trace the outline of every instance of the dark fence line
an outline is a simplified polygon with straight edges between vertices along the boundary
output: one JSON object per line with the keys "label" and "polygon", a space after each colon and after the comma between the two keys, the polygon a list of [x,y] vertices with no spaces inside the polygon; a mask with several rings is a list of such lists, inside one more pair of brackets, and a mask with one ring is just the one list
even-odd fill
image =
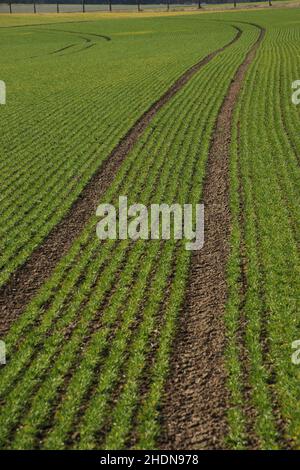
{"label": "dark fence line", "polygon": [[[16,6],[31,7],[34,14],[42,12],[39,7],[44,6],[44,7],[51,6],[55,9],[56,13],[68,13],[61,10],[65,7],[78,7],[78,10],[74,10],[71,12],[79,12],[86,13],[87,7],[104,7],[94,11],[103,11],[124,10],[128,7],[135,8],[140,12],[146,7],[156,9],[156,8],[165,9],[169,11],[171,7],[175,7],[175,6],[183,8],[188,7],[194,7],[200,9],[207,4],[219,4],[219,5],[231,3],[236,7],[238,3],[245,3],[250,1],[248,0],[229,0],[225,1],[215,0],[206,1],[202,0],[189,1],[163,0],[131,0],[127,1],[121,0],[81,0],[77,1],[67,0],[60,1],[46,0],[35,1],[29,0],[24,0],[14,2],[0,1],[0,6],[7,5],[9,14],[18,13]],[[272,0],[268,0],[267,3],[272,7]],[[262,2],[265,0],[249,0],[255,2]],[[88,8],[88,11],[93,11],[89,8]]]}
{"label": "dark fence line", "polygon": [[159,2],[138,0],[130,2],[114,1],[110,0],[99,2],[95,2],[88,0],[81,0],[79,3],[75,1],[68,2],[64,1],[61,2],[27,1],[26,0],[21,2],[0,2],[0,6],[4,5],[8,6],[9,13],[16,13],[17,6],[24,7],[32,7],[32,13],[39,13],[39,6],[45,6],[43,7],[51,6],[56,7],[56,12],[60,14],[62,7],[77,7],[80,12],[86,13],[86,7],[104,7],[103,10],[112,11],[114,9],[126,9],[126,7],[136,8],[138,11],[142,11],[142,7],[164,8],[168,11],[171,6],[186,7],[196,7],[200,9],[201,7],[202,0],[198,0],[189,2],[178,2],[170,0],[163,0]]}

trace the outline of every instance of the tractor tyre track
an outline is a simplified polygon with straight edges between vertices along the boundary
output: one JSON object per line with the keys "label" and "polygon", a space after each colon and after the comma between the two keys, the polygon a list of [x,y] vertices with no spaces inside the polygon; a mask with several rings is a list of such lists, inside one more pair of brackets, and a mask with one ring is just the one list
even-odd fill
{"label": "tractor tyre track", "polygon": [[35,249],[26,262],[17,269],[6,284],[0,288],[0,336],[3,336],[29,303],[43,284],[51,275],[57,264],[67,252],[90,218],[94,214],[102,196],[112,183],[118,170],[128,154],[157,113],[195,74],[218,54],[230,46],[240,38],[242,31],[237,26],[231,25],[237,32],[234,38],[224,46],[211,53],[183,73],[165,93],[141,116],[113,150],[99,169],[92,177],[63,219],[54,227],[41,245]]}
{"label": "tractor tyre track", "polygon": [[229,250],[230,228],[229,189],[229,168],[231,131],[234,109],[243,85],[247,71],[265,34],[265,30],[257,25],[252,25],[258,27],[261,33],[235,74],[219,112],[209,152],[206,177],[203,192],[203,199],[205,206],[205,244],[202,250],[192,255],[186,298],[173,347],[173,355],[170,367],[170,374],[166,387],[166,394],[162,407],[162,434],[158,445],[163,449],[221,449],[225,447],[224,440],[228,430],[226,417],[229,404],[229,396],[226,385],[227,377],[224,361],[226,345],[226,332],[223,320],[227,298],[226,273]]}

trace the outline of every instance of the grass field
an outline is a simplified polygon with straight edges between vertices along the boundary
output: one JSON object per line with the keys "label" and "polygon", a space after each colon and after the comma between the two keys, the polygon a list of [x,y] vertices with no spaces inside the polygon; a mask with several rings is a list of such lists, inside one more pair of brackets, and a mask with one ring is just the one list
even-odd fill
{"label": "grass field", "polygon": [[[299,108],[292,103],[292,83],[299,79],[300,9],[287,8],[215,13],[92,15],[0,15],[0,80],[6,81],[7,103],[0,107],[1,128],[0,141],[0,332],[7,349],[7,364],[0,366],[0,449],[186,449],[221,448],[244,449],[300,449],[300,367],[292,363],[292,343],[300,338],[299,307],[300,297]],[[96,207],[101,203],[117,203],[120,195],[128,195],[128,203],[204,204],[207,216],[204,248],[197,253],[186,250],[184,240],[99,240],[96,236]]]}

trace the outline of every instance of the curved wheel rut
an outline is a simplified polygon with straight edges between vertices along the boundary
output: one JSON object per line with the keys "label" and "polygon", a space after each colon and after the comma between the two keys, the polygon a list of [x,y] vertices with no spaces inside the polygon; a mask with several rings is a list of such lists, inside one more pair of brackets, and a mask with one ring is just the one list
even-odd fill
{"label": "curved wheel rut", "polygon": [[205,244],[203,249],[195,253],[192,258],[186,298],[174,346],[169,379],[166,387],[167,393],[162,408],[163,432],[159,444],[162,449],[220,449],[224,447],[224,438],[227,433],[227,424],[226,415],[228,408],[229,398],[226,389],[226,372],[224,362],[226,342],[226,333],[223,319],[227,297],[226,270],[229,251],[230,223],[229,198],[229,160],[232,120],[235,106],[242,88],[246,73],[265,34],[265,30],[257,25],[252,25],[259,28],[260,34],[237,71],[221,107],[216,124],[209,153],[203,196],[205,207]]}
{"label": "curved wheel rut", "polygon": [[13,321],[20,315],[42,285],[50,276],[58,262],[66,253],[74,241],[80,234],[91,216],[95,211],[101,197],[112,183],[117,172],[124,160],[151,121],[158,112],[192,77],[198,71],[217,55],[238,40],[242,33],[238,27],[231,25],[237,32],[235,36],[229,43],[208,55],[185,72],[138,120],[113,150],[104,163],[91,179],[71,208],[61,221],[50,233],[42,245],[35,250],[25,264],[18,268],[6,284],[0,290],[0,336],[6,333]]}

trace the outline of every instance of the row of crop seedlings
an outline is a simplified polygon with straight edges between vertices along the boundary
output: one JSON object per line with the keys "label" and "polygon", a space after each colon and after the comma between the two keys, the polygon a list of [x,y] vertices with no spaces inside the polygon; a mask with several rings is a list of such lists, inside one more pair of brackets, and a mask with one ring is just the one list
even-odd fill
{"label": "row of crop seedlings", "polygon": [[287,29],[287,27],[278,31],[278,41],[283,42],[282,46],[276,48],[277,58],[280,68],[280,78],[282,79],[277,82],[278,91],[281,101],[279,113],[278,115],[282,121],[282,124],[286,131],[287,137],[287,143],[288,147],[292,146],[299,163],[300,158],[299,156],[300,138],[298,130],[299,115],[300,109],[299,105],[295,105],[291,106],[291,93],[295,93],[295,89],[291,87],[294,82],[299,80],[300,74],[298,61],[296,59],[299,40],[297,28],[289,24]]}
{"label": "row of crop seedlings", "polygon": [[[133,243],[127,240],[105,242],[100,246],[95,234],[96,218],[92,219],[81,236],[57,267],[53,275],[12,328],[6,339],[10,361],[1,374],[0,395],[4,402],[0,414],[0,446],[58,448],[70,447],[92,449],[100,445],[110,449],[123,447],[131,444],[133,421],[137,434],[134,440],[135,447],[153,447],[158,431],[157,415],[168,368],[169,352],[177,315],[183,299],[190,256],[181,242],[140,241]],[[158,114],[122,166],[113,184],[102,201],[117,203],[119,195],[129,195],[129,203],[140,202],[147,205],[152,202],[199,202],[211,136],[219,109],[234,73],[257,36],[256,27],[242,25],[244,32],[240,40],[209,63]],[[147,376],[148,386],[141,402],[141,384]],[[157,334],[156,323],[161,323],[161,331]],[[150,358],[155,352],[154,363]]]}
{"label": "row of crop seedlings", "polygon": [[[299,447],[300,412],[299,407],[299,370],[291,362],[291,344],[300,337],[298,314],[300,296],[299,221],[299,184],[300,170],[297,155],[299,143],[289,118],[295,114],[290,95],[286,92],[282,95],[283,88],[299,70],[296,64],[295,45],[300,40],[298,31],[294,27],[292,37],[286,28],[278,29],[269,24],[266,36],[248,76],[235,118],[231,168],[231,203],[233,215],[232,250],[229,271],[230,294],[227,312],[227,324],[230,341],[227,353],[227,362],[230,374],[229,383],[232,399],[230,444],[234,447],[242,448],[252,445],[261,448]],[[245,397],[243,388],[250,385],[250,391]],[[241,341],[240,332],[241,324],[245,325]],[[284,116],[289,122],[289,131],[284,122]],[[240,287],[240,278],[244,278],[244,285]],[[249,413],[249,406],[253,411]]]}
{"label": "row of crop seedlings", "polygon": [[[3,219],[0,230],[0,249],[2,254],[0,260],[0,285],[4,284],[12,273],[30,254],[34,247],[38,245],[71,205],[89,179],[139,115],[157,97],[162,93],[161,82],[166,83],[179,75],[184,64],[177,61],[175,53],[173,66],[168,68],[168,79],[166,79],[166,69],[145,70],[142,75],[136,77],[133,72],[128,78],[129,85],[124,87],[124,80],[109,89],[91,91],[87,85],[84,91],[76,86],[71,95],[66,92],[59,101],[47,102],[39,105],[39,114],[48,114],[39,126],[28,126],[28,121],[34,120],[37,112],[36,105],[29,111],[26,107],[26,127],[20,132],[18,115],[24,111],[19,109],[15,111],[4,121],[3,148],[5,155],[3,166],[0,207]],[[213,43],[201,46],[202,57],[220,44],[219,38]],[[92,142],[85,136],[87,127],[93,130],[94,135],[102,135],[106,138]],[[131,116],[124,119],[120,110],[131,109]],[[58,131],[53,119],[54,113],[56,122],[63,122],[62,126]],[[190,56],[193,61],[197,46]],[[228,27],[224,32],[224,39],[228,36]],[[103,113],[105,108],[105,119],[98,119]],[[142,91],[137,93],[136,81]],[[25,131],[28,144],[24,144]],[[91,114],[92,97],[94,109]],[[43,158],[41,161],[41,146],[42,145]],[[65,139],[70,134],[70,140]],[[77,105],[75,110],[74,99]],[[197,49],[199,55],[199,43]]]}
{"label": "row of crop seedlings", "polygon": [[[80,191],[82,186],[82,181],[86,182],[99,164],[99,153],[104,158],[115,145],[120,135],[123,135],[128,127],[128,122],[123,120],[119,129],[112,127],[101,130],[106,137],[100,151],[97,149],[97,159],[95,159],[96,152],[88,152],[89,142],[81,138],[81,145],[75,138],[72,147],[65,150],[79,156],[75,161],[62,157],[61,153],[57,153],[56,160],[52,159],[53,149],[49,140],[49,153],[48,166],[41,162],[39,153],[36,153],[36,168],[24,169],[22,177],[15,178],[9,184],[10,191],[6,194],[4,187],[3,210],[4,223],[1,228],[1,237],[3,241],[1,247],[5,254],[2,258],[1,267],[9,266],[3,275],[5,279],[19,262],[25,256],[22,250],[16,258],[16,252],[25,245],[25,250],[28,250],[28,242],[34,243],[29,229],[33,227],[39,240],[49,229],[53,224],[53,218],[58,219],[58,209],[61,205],[61,200],[67,198],[68,205]],[[84,118],[82,125],[82,130],[86,127],[89,117],[93,118],[90,113],[90,102],[83,113],[83,105],[78,106],[78,115],[74,114],[71,122],[68,122],[68,128],[62,128],[61,132],[66,132]],[[111,113],[105,117],[116,122],[119,114],[119,108],[116,104],[123,100],[115,89],[113,96],[109,96]],[[126,89],[122,91],[123,99],[127,99],[134,103],[135,99],[135,92]],[[81,174],[80,183],[73,176],[77,174]],[[37,196],[42,202],[37,205],[32,202],[36,200]],[[22,146],[26,161],[28,150]],[[145,102],[150,99],[146,92],[144,98]],[[24,218],[24,214],[30,212],[30,218]],[[8,242],[12,245],[10,249],[5,249]],[[99,127],[99,121],[90,124]],[[13,191],[17,182],[19,190]],[[59,216],[65,210],[64,206],[59,212]],[[20,224],[22,228],[21,233],[25,235],[20,238]],[[133,109],[134,113],[138,111],[137,105]],[[77,133],[79,140],[81,135],[80,129]],[[19,203],[12,204],[12,198]],[[28,176],[29,170],[31,174],[30,180]],[[129,103],[124,102],[124,108]],[[8,231],[10,234],[8,241],[7,237]],[[45,156],[47,148],[43,150]],[[17,149],[13,151],[19,155]],[[82,161],[85,154],[86,161]],[[105,109],[110,109],[103,104]],[[50,200],[57,203],[51,204]],[[35,145],[34,141],[29,145]],[[36,184],[32,184],[32,178]],[[41,138],[40,133],[37,138]]]}

